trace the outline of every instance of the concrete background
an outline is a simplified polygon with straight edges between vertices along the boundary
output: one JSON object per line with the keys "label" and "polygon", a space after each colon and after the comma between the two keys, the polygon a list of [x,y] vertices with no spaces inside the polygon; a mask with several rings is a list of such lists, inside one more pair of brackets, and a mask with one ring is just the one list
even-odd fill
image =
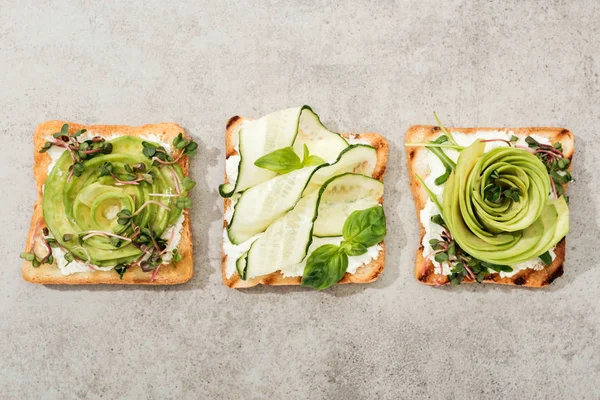
{"label": "concrete background", "polygon": [[[1,0],[0,5],[0,128],[3,138],[0,162],[0,254],[5,261],[0,273],[0,399],[53,398],[190,398],[393,399],[400,398],[493,399],[567,399],[600,398],[600,338],[599,199],[600,4],[595,1],[415,1],[350,2],[330,1],[172,2],[29,2]],[[309,103],[332,129],[351,132],[374,131],[384,134],[392,144],[385,190],[389,230],[387,268],[376,284],[336,287],[321,293],[294,287],[236,291],[224,287],[220,275],[222,202],[216,191],[224,170],[224,123],[233,114],[258,117],[273,110]],[[193,213],[196,276],[189,284],[168,288],[35,286],[21,280],[20,260],[35,195],[32,173],[32,134],[37,124],[48,119],[64,119],[86,123],[140,124],[165,121],[177,121],[201,143],[200,156],[193,160],[192,175],[198,182]],[[413,262],[418,243],[418,230],[405,167],[403,133],[412,123],[432,123],[435,109],[449,126],[563,126],[575,132],[577,142],[571,194],[572,223],[564,277],[542,290],[482,286],[436,289],[422,286],[413,279]]]}

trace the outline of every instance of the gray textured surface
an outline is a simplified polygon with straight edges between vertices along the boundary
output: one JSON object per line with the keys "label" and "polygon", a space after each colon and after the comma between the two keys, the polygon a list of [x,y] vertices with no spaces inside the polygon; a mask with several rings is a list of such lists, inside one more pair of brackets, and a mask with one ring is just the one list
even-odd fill
{"label": "gray textured surface", "polygon": [[[0,0],[0,129],[3,136],[0,183],[0,252],[5,261],[0,273],[0,398],[262,398],[520,398],[600,398],[600,271],[597,239],[600,234],[598,166],[600,108],[600,5],[594,1],[510,1],[504,2],[422,1],[365,3],[252,1],[242,6],[219,1],[152,4],[140,0],[119,5],[44,1],[37,5]],[[239,292],[222,286],[219,270],[222,203],[216,191],[224,169],[222,136],[226,119],[235,113],[255,118],[273,110],[308,103],[334,128],[340,131],[377,131],[387,136],[391,145],[386,194],[389,233],[387,267],[379,282],[366,286],[342,286],[321,293],[295,288],[262,288]],[[196,275],[191,283],[175,288],[57,287],[31,285],[21,280],[18,255],[23,246],[35,194],[32,176],[32,133],[37,124],[48,119],[65,119],[87,123],[121,123],[178,122],[201,142],[201,155],[193,162],[192,175],[198,182],[193,213]],[[418,244],[417,229],[402,146],[403,133],[411,123],[430,123],[436,109],[450,126],[559,125],[576,133],[577,145],[573,172],[577,180],[571,187],[572,226],[564,277],[545,290],[476,286],[435,290],[418,284],[412,276],[413,258]]]}

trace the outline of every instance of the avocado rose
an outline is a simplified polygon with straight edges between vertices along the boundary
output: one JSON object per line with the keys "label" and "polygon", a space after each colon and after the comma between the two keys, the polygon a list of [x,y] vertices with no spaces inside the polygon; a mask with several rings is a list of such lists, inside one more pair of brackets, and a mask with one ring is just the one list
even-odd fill
{"label": "avocado rose", "polygon": [[553,248],[569,232],[569,209],[563,196],[549,201],[548,196],[551,190],[550,179],[545,166],[539,158],[525,150],[512,147],[500,147],[484,153],[485,143],[479,140],[461,151],[454,171],[444,186],[442,207],[444,219],[455,240],[463,250],[475,258],[490,263],[502,265],[512,265],[532,259]]}
{"label": "avocado rose", "polygon": [[161,236],[169,226],[174,224],[188,203],[187,192],[193,185],[186,184],[181,168],[159,144],[147,142],[138,137],[124,136],[106,142],[111,150],[109,154],[99,153],[92,158],[86,157],[78,163],[82,165],[73,176],[73,150],[65,151],[58,160],[49,175],[44,186],[43,207],[44,219],[55,241],[67,251],[71,260],[75,258],[96,266],[108,267],[142,261],[145,255],[152,255],[155,269],[167,245]]}

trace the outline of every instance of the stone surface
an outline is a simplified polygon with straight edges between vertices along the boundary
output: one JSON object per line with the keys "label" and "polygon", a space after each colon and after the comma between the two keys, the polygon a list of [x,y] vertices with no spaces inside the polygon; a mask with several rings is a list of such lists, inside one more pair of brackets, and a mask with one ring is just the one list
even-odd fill
{"label": "stone surface", "polygon": [[[429,0],[365,2],[318,1],[180,2],[29,2],[0,0],[0,130],[3,136],[0,182],[0,253],[5,260],[0,276],[0,398],[194,398],[391,399],[404,398],[493,399],[600,398],[600,271],[599,267],[600,206],[598,125],[600,121],[600,5],[595,1],[437,1]],[[216,191],[224,170],[224,123],[234,113],[255,118],[274,110],[309,103],[332,129],[347,132],[377,131],[388,137],[391,147],[385,193],[389,232],[386,270],[376,284],[335,287],[321,293],[294,287],[236,291],[224,287],[219,276],[222,202]],[[193,161],[192,176],[198,182],[193,213],[196,276],[189,284],[170,288],[34,286],[21,280],[19,253],[23,247],[35,194],[32,176],[32,134],[37,124],[47,119],[64,119],[92,124],[178,122],[201,143],[201,155]],[[405,166],[402,135],[411,123],[432,123],[435,109],[449,126],[564,126],[575,132],[577,145],[570,191],[572,213],[565,276],[545,290],[480,286],[436,289],[422,286],[412,278],[414,254],[418,245],[418,229]]]}

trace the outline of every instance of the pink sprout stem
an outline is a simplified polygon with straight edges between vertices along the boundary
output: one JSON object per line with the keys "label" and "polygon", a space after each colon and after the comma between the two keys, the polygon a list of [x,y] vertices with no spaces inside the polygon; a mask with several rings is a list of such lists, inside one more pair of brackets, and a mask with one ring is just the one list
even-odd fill
{"label": "pink sprout stem", "polygon": [[83,237],[84,241],[94,236],[111,237],[119,238],[128,242],[131,242],[132,239],[127,237],[107,232],[94,230],[93,230],[83,233],[87,235]]}
{"label": "pink sprout stem", "polygon": [[177,158],[172,161],[164,161],[160,159],[157,157],[153,157],[152,160],[158,162],[159,164],[166,165],[172,165],[177,163],[183,156],[183,151]]}
{"label": "pink sprout stem", "polygon": [[143,208],[150,204],[154,204],[168,211],[170,211],[170,208],[167,206],[157,201],[148,201],[143,204],[140,207],[136,212],[131,215],[131,217],[133,217],[139,214]]}
{"label": "pink sprout stem", "polygon": [[160,253],[160,255],[162,255],[166,252],[172,241],[174,237],[175,233],[175,228],[173,228],[169,239],[165,248]]}
{"label": "pink sprout stem", "polygon": [[179,178],[176,173],[174,168],[172,167],[171,166],[171,171],[175,185],[176,190],[177,194],[181,194],[180,186],[179,182]]}
{"label": "pink sprout stem", "polygon": [[551,184],[554,196],[556,197],[554,198],[558,198],[557,190],[555,184],[554,180],[550,175],[549,177]]}
{"label": "pink sprout stem", "polygon": [[158,274],[158,272],[162,264],[159,264],[153,272],[151,277],[150,282],[154,281],[154,280]]}

